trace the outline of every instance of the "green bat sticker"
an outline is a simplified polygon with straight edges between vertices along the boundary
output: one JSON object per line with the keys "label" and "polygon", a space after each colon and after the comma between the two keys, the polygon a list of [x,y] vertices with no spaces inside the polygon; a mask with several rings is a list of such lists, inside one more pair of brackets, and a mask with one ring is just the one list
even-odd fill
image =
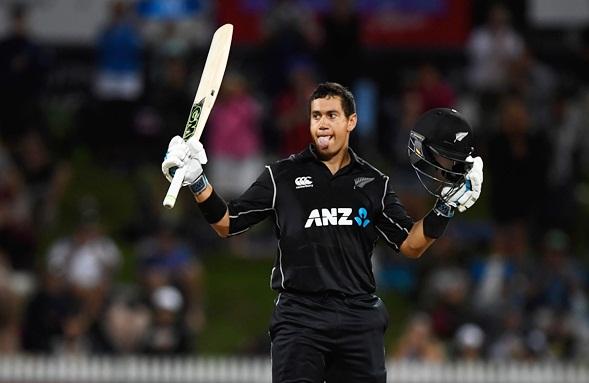
{"label": "green bat sticker", "polygon": [[200,118],[201,113],[204,102],[204,98],[197,103],[193,104],[187,124],[183,136],[183,140],[187,140],[194,135],[196,127]]}

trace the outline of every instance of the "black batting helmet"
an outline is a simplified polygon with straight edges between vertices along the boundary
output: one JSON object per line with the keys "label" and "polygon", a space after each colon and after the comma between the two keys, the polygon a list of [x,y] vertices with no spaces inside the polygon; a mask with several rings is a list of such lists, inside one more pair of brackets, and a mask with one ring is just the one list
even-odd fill
{"label": "black batting helmet", "polygon": [[419,179],[429,193],[442,199],[464,183],[466,175],[473,165],[465,159],[473,153],[473,137],[472,130],[468,122],[455,109],[445,108],[436,108],[428,111],[421,116],[410,133],[408,148],[408,153],[411,164],[415,170]]}

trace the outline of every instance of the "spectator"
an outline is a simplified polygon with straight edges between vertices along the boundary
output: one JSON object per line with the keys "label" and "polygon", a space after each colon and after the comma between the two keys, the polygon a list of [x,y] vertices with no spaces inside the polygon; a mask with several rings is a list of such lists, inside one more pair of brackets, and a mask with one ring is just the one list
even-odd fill
{"label": "spectator", "polygon": [[[105,234],[99,221],[98,213],[95,207],[89,206],[82,206],[80,214],[80,221],[71,235],[60,238],[50,245],[47,255],[47,264],[49,273],[52,277],[63,278],[66,284],[66,288],[81,302],[80,314],[88,319],[87,324],[92,324],[101,310],[112,285],[116,270],[120,262],[120,251],[115,241]],[[73,328],[77,323],[77,313],[71,317]]]}
{"label": "spectator", "polygon": [[390,114],[389,118],[392,122],[393,126],[393,160],[397,163],[402,164],[406,163],[406,148],[409,132],[414,123],[421,114],[430,109],[438,107],[452,108],[456,106],[456,96],[455,91],[451,85],[445,80],[437,67],[430,63],[425,63],[420,65],[415,74],[407,77],[406,82],[400,95],[399,100],[389,101],[386,106]]}
{"label": "spectator", "polygon": [[548,343],[549,353],[555,357],[565,360],[571,360],[579,356],[583,349],[581,343],[585,336],[588,321],[586,305],[588,300],[586,289],[586,268],[573,257],[570,238],[567,234],[559,230],[550,230],[545,235],[542,248],[542,261],[536,271],[528,298],[527,307],[533,316],[536,328],[545,335]]}
{"label": "spectator", "polygon": [[175,286],[182,294],[182,301],[186,303],[181,307],[185,322],[190,330],[194,333],[200,332],[204,326],[205,320],[203,305],[203,269],[197,256],[187,243],[180,239],[170,227],[162,224],[153,235],[148,236],[140,241],[136,251],[141,285],[148,297],[152,297],[159,288],[166,286]]}
{"label": "spectator", "polygon": [[151,313],[147,305],[143,304],[136,298],[123,293],[114,294],[112,301],[107,305],[102,318],[96,329],[96,344],[99,351],[106,353],[118,355],[135,354],[143,351],[148,334],[147,333],[152,317]]}
{"label": "spectator", "polygon": [[35,131],[28,131],[21,136],[16,157],[17,163],[23,175],[27,186],[29,199],[32,206],[33,220],[40,226],[45,227],[57,224],[58,214],[58,208],[68,184],[70,176],[70,171],[68,162],[57,160],[50,151],[46,138],[42,137],[40,133]]}
{"label": "spectator", "polygon": [[4,354],[17,352],[20,348],[18,336],[20,303],[17,295],[11,283],[11,269],[7,262],[5,255],[0,250],[0,307],[3,307],[0,311],[0,354]]}
{"label": "spectator", "polygon": [[94,343],[91,337],[90,327],[91,323],[83,308],[83,303],[78,301],[69,302],[60,323],[61,327],[61,335],[54,340],[52,347],[52,354],[59,356],[72,356],[89,355],[94,352]]}
{"label": "spectator", "polygon": [[[530,115],[521,97],[515,96],[508,96],[502,101],[500,119],[500,130],[490,138],[486,162],[491,181],[489,189],[492,216],[499,225],[503,225],[520,222],[529,228],[535,228],[538,216],[542,215],[546,186],[546,171],[551,157],[548,144],[543,133],[532,130]],[[525,187],[514,187],[514,185],[525,185]]]}
{"label": "spectator", "polygon": [[151,297],[151,301],[153,309],[153,321],[147,331],[147,337],[144,351],[149,354],[186,354],[192,350],[191,338],[185,323],[181,317],[184,301],[179,291],[175,288],[171,286],[162,286],[154,290]]}
{"label": "spectator", "polygon": [[521,94],[524,101],[530,112],[532,119],[532,126],[546,130],[551,128],[550,121],[551,110],[550,106],[553,98],[557,93],[558,78],[556,74],[550,67],[539,61],[532,51],[530,46],[526,46],[518,57],[514,61],[510,69],[509,77],[508,81],[511,89]]}
{"label": "spectator", "polygon": [[278,148],[280,156],[287,156],[291,154],[297,153],[306,147],[310,143],[308,130],[309,116],[301,112],[301,110],[308,110],[308,98],[316,85],[316,76],[313,64],[303,59],[299,59],[291,63],[288,76],[288,85],[279,95],[276,99],[273,113],[275,117],[276,126],[280,139]]}
{"label": "spectator", "polygon": [[34,253],[37,239],[35,233],[32,204],[24,177],[2,144],[0,142],[0,250],[6,252],[10,268],[31,274],[35,265]]}
{"label": "spectator", "polygon": [[44,117],[45,109],[41,107],[39,101],[45,86],[45,81],[49,66],[49,57],[30,35],[27,26],[27,8],[22,4],[15,3],[10,9],[10,19],[11,27],[7,36],[0,41],[0,136],[11,148],[24,129],[45,129]]}
{"label": "spectator", "polygon": [[587,170],[587,166],[583,162],[583,154],[589,152],[589,146],[586,142],[589,138],[585,128],[584,108],[579,103],[576,93],[563,87],[554,93],[548,120],[549,127],[547,134],[551,144],[552,154],[547,173],[547,190],[545,216],[543,221],[544,225],[558,228],[572,234],[578,222],[578,215],[580,210],[578,188],[583,178],[583,172]]}
{"label": "spectator", "polygon": [[459,327],[471,319],[472,315],[469,305],[468,298],[470,283],[467,272],[460,266],[451,264],[447,264],[433,270],[426,281],[425,292],[430,295],[426,300],[427,309],[432,321],[432,326],[435,335],[445,342],[452,338]]}
{"label": "spectator", "polygon": [[442,76],[439,69],[431,63],[425,63],[420,66],[418,70],[417,85],[417,90],[420,94],[422,107],[422,113],[430,109],[442,107],[449,108],[454,108],[456,105],[456,96],[455,91],[453,88]]}
{"label": "spectator", "polygon": [[468,74],[468,82],[470,90],[476,94],[480,102],[480,115],[478,119],[483,125],[482,133],[490,129],[494,123],[500,95],[509,89],[510,71],[513,64],[522,54],[524,46],[521,36],[512,28],[509,11],[502,4],[496,4],[491,7],[485,24],[474,29],[467,42],[467,47],[469,63]]}
{"label": "spectator", "polygon": [[161,50],[176,54],[182,50],[195,46],[199,48],[208,48],[210,42],[211,30],[217,20],[214,14],[216,4],[208,0],[199,0],[177,1],[173,2],[157,0],[139,0],[134,2],[136,10],[141,19],[141,27],[142,33],[155,51]]}
{"label": "spectator", "polygon": [[[133,122],[138,101],[142,95],[144,89],[143,76],[143,41],[136,27],[130,17],[128,5],[121,1],[114,1],[111,6],[111,14],[109,23],[102,32],[97,43],[98,58],[96,78],[94,83],[96,97],[99,102],[97,121],[92,122],[96,125],[91,129],[86,129],[85,135],[89,145],[95,149],[95,154],[110,164],[124,165],[128,158],[120,158],[122,153],[128,153],[128,148],[133,147],[130,143],[134,137]],[[118,137],[114,141],[109,138]]]}
{"label": "spectator", "polygon": [[424,313],[417,313],[411,317],[405,329],[402,334],[393,354],[393,359],[418,362],[431,363],[439,363],[445,361],[446,357],[444,348],[441,342],[437,339],[433,333],[431,325],[431,321],[428,315]]}
{"label": "spectator", "polygon": [[[548,348],[548,340],[546,334],[538,329],[533,328],[529,331],[528,331],[525,337],[526,355],[528,360],[537,361],[550,361],[555,359]],[[582,343],[582,337],[578,337],[580,343]]]}
{"label": "spectator", "polygon": [[264,43],[264,61],[266,65],[264,86],[270,97],[275,97],[280,90],[280,85],[288,75],[290,63],[302,57],[312,57],[316,47],[320,46],[322,39],[320,26],[308,6],[301,2],[293,0],[278,0],[272,2],[267,12],[263,17],[262,36]]}
{"label": "spectator", "polygon": [[142,72],[143,68],[142,51],[142,39],[136,28],[130,19],[128,6],[123,1],[113,1],[111,8],[111,18],[109,23],[102,32],[97,44],[98,54],[98,68],[95,86],[98,98],[102,100],[121,100],[132,101],[137,99],[143,91],[143,85]]}
{"label": "spectator", "polygon": [[209,128],[207,132],[207,149],[211,160],[211,179],[214,183],[216,188],[230,199],[237,197],[244,190],[257,178],[259,169],[263,167],[263,146],[261,134],[261,119],[262,107],[252,94],[247,81],[242,74],[235,72],[226,74],[221,92],[209,119]]}
{"label": "spectator", "polygon": [[181,56],[169,56],[161,60],[161,67],[156,68],[159,77],[154,83],[147,101],[148,105],[139,112],[135,121],[137,132],[137,147],[142,148],[137,151],[137,156],[148,163],[153,163],[160,160],[160,156],[155,154],[161,147],[161,142],[181,133],[187,121],[195,90],[190,78],[185,58]]}
{"label": "spectator", "polygon": [[[264,30],[265,38],[277,42],[281,42],[289,52],[293,52],[297,55],[309,49],[318,44],[321,40],[321,32],[316,20],[308,7],[302,3],[291,0],[279,0],[272,3],[267,13],[264,18]],[[289,59],[293,57],[286,57]]]}
{"label": "spectator", "polygon": [[570,247],[570,239],[567,234],[559,230],[550,230],[544,237],[542,252],[542,261],[539,268],[535,273],[533,294],[529,303],[536,307],[546,307],[558,314],[570,311],[572,307],[572,300],[575,293],[583,293],[583,284],[582,280],[583,272],[581,265],[577,264],[572,257]]}
{"label": "spectator", "polygon": [[482,360],[484,356],[485,334],[483,330],[475,323],[465,323],[458,328],[454,337],[454,342],[455,352],[454,357],[456,360],[467,361],[478,361]]}
{"label": "spectator", "polygon": [[[330,0],[331,6],[330,12],[326,15],[322,21],[323,33],[324,37],[320,53],[321,57],[323,72],[327,78],[351,88],[355,85],[355,81],[360,74],[363,63],[362,52],[360,38],[360,18],[354,7],[355,0]],[[346,62],[346,66],[341,64]]]}
{"label": "spectator", "polygon": [[504,313],[508,311],[510,307],[520,305],[524,302],[522,291],[526,288],[525,281],[527,281],[529,271],[526,262],[528,248],[525,228],[516,225],[497,229],[492,241],[492,248],[489,255],[474,260],[470,265],[470,276],[473,284],[472,295],[472,306],[479,320],[486,332],[494,335],[499,330],[498,326],[501,322]]}
{"label": "spectator", "polygon": [[471,89],[480,93],[499,93],[507,90],[509,83],[509,77],[511,66],[520,56],[523,52],[524,46],[521,36],[512,28],[509,11],[506,7],[500,4],[495,4],[490,9],[486,23],[474,29],[467,42],[469,59],[469,81]]}
{"label": "spectator", "polygon": [[406,183],[415,178],[410,167],[406,166],[407,160],[407,143],[409,139],[409,133],[417,120],[425,110],[423,98],[414,84],[409,84],[402,91],[398,99],[391,99],[386,102],[385,109],[391,122],[390,134],[392,135],[390,144],[385,146],[384,151],[393,162],[398,171],[394,172],[394,175],[403,170],[404,173],[409,173],[403,176],[407,179]]}
{"label": "spectator", "polygon": [[23,350],[32,353],[48,353],[53,352],[63,335],[64,323],[69,309],[75,307],[79,307],[79,300],[71,294],[66,285],[66,281],[59,276],[51,273],[43,272],[39,277],[39,286],[26,305],[23,317],[22,328],[22,336],[21,341]]}
{"label": "spectator", "polygon": [[159,81],[165,78],[165,72],[161,69],[165,68],[165,62],[170,59],[184,59],[188,57],[190,53],[191,47],[188,39],[179,33],[178,29],[178,25],[176,22],[169,20],[161,25],[161,31],[151,44],[150,51],[152,71],[153,78],[152,80],[156,86]]}
{"label": "spectator", "polygon": [[584,338],[578,337],[573,326],[575,322],[571,320],[571,316],[564,312],[556,312],[552,309],[548,307],[540,307],[532,312],[532,322],[537,333],[541,336],[545,338],[546,344],[541,349],[545,359],[549,360],[572,361],[578,358],[579,352],[583,347],[580,343]]}
{"label": "spectator", "polygon": [[526,346],[526,341],[524,332],[523,313],[516,309],[504,310],[501,319],[503,330],[495,336],[489,346],[489,359],[496,362],[525,361],[528,357],[528,352]]}

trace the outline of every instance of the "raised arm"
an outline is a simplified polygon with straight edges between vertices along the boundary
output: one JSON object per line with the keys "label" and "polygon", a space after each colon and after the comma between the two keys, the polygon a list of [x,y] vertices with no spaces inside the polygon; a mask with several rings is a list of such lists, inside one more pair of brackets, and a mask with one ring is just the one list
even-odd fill
{"label": "raised arm", "polygon": [[222,238],[245,232],[252,226],[269,216],[273,210],[276,194],[276,190],[271,168],[267,166],[265,170],[243,195],[227,204],[217,193],[205,175],[201,166],[207,162],[206,153],[200,142],[192,145],[178,137],[171,140],[162,165],[162,171],[168,180],[173,179],[173,172],[182,166],[186,171],[182,185],[187,186],[192,193],[199,208],[205,219],[217,233]]}
{"label": "raised arm", "polygon": [[182,186],[187,186],[193,194],[196,201],[204,217],[217,233],[220,237],[227,237],[229,233],[229,216],[227,206],[225,202],[215,191],[203,171],[202,165],[208,162],[207,156],[204,148],[200,142],[192,143],[185,142],[180,136],[175,136],[169,143],[168,150],[162,164],[162,171],[166,178],[171,182],[174,172],[179,168],[185,168],[185,173]]}
{"label": "raised arm", "polygon": [[[210,182],[203,191],[199,194],[195,194],[194,198],[199,205],[201,211],[213,202],[214,199],[221,199],[214,190]],[[229,235],[230,225],[230,219],[227,207],[223,200],[225,211],[221,219],[216,222],[208,222],[211,226],[219,236],[224,238]],[[218,209],[223,208],[223,206],[217,200],[216,204]]]}
{"label": "raised arm", "polygon": [[470,157],[466,160],[473,163],[472,167],[465,177],[465,181],[460,187],[455,190],[448,188],[442,191],[443,198],[438,199],[433,209],[423,218],[415,223],[409,232],[408,236],[400,246],[400,251],[406,256],[414,258],[421,256],[434,241],[442,235],[451,217],[453,217],[455,209],[462,213],[472,206],[480,196],[483,180],[483,160],[479,157],[474,158]]}

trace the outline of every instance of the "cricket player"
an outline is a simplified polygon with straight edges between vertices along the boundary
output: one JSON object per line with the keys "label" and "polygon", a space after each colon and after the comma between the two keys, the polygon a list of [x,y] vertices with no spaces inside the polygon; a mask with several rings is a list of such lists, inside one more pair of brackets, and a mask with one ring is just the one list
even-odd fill
{"label": "cricket player", "polygon": [[479,196],[483,179],[482,160],[471,156],[473,139],[470,125],[453,109],[435,109],[424,114],[411,133],[408,150],[410,161],[423,185],[438,198],[436,204],[426,216],[416,222],[409,217],[394,191],[388,177],[359,157],[349,147],[349,136],[357,124],[354,96],[338,83],[322,83],[314,90],[309,103],[310,145],[300,153],[266,166],[259,178],[238,198],[227,203],[216,192],[203,173],[202,165],[208,161],[201,143],[189,145],[178,136],[172,139],[161,168],[169,181],[175,168],[183,167],[187,170],[182,184],[189,187],[204,217],[222,238],[244,233],[253,225],[267,218],[273,221],[278,242],[277,254],[271,274],[271,286],[278,293],[270,325],[273,383],[308,382],[386,382],[384,335],[388,322],[387,310],[380,298],[375,295],[375,281],[370,260],[376,243],[380,237],[392,248],[408,257],[417,258],[441,235],[456,210],[463,211],[472,206]]}

